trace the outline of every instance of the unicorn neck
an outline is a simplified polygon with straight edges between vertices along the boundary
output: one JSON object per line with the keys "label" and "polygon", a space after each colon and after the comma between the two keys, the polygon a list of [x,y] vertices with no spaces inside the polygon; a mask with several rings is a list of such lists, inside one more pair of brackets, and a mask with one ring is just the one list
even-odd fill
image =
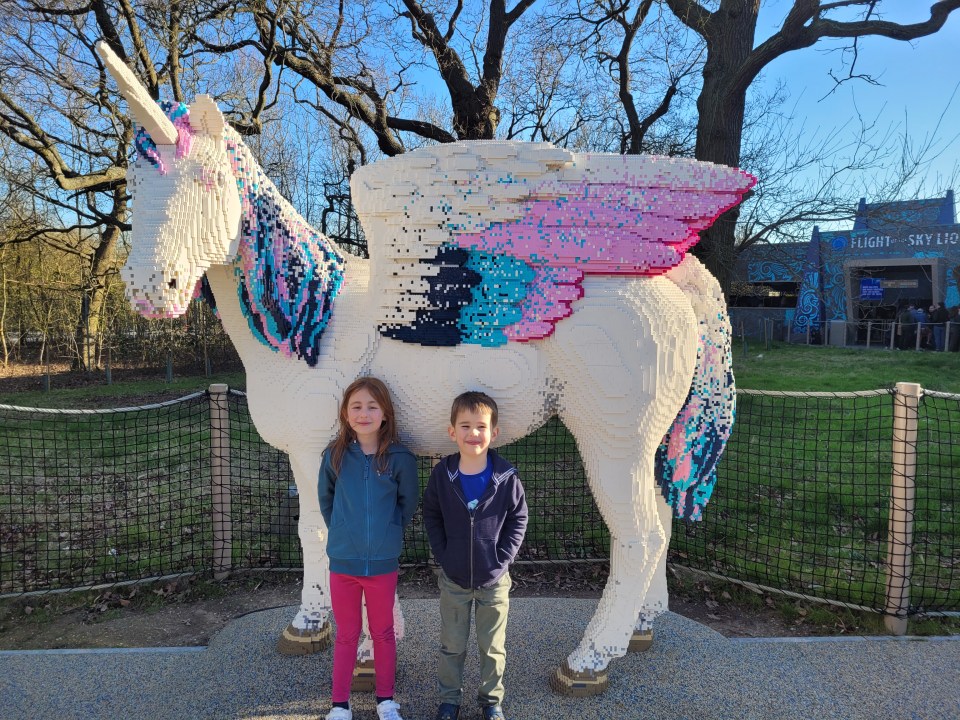
{"label": "unicorn neck", "polygon": [[228,154],[241,199],[241,217],[237,255],[234,264],[238,278],[238,295],[243,312],[255,337],[261,342],[286,355],[301,358],[311,365],[316,364],[320,349],[320,339],[332,315],[333,306],[343,281],[346,264],[345,255],[330,239],[310,226],[281,195],[256,161],[237,133],[231,129],[226,136]]}
{"label": "unicorn neck", "polygon": [[[266,215],[273,219],[273,227],[292,237],[308,237],[326,252],[340,258],[344,258],[344,253],[334,241],[311,226],[293,206],[282,195],[235,130],[228,128],[225,135],[228,153],[243,207],[244,220],[261,219]],[[266,229],[253,224],[250,234],[256,234]],[[245,238],[241,235],[241,245]]]}

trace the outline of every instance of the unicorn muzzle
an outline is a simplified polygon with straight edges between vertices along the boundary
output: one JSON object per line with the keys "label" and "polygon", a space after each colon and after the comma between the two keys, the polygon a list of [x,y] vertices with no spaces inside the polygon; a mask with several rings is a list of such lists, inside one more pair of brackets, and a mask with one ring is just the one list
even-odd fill
{"label": "unicorn muzzle", "polygon": [[150,319],[178,317],[186,311],[189,300],[188,293],[182,280],[172,273],[165,273],[152,268],[147,272],[125,265],[121,271],[121,276],[125,283],[127,299],[139,314]]}

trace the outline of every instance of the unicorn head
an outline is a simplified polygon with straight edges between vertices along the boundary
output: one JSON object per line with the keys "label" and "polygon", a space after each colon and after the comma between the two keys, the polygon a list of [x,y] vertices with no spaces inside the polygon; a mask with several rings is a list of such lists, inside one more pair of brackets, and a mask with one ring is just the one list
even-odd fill
{"label": "unicorn head", "polygon": [[136,139],[138,158],[128,169],[127,182],[132,198],[133,225],[132,250],[121,272],[131,304],[144,316],[156,318],[182,316],[193,296],[197,285],[209,266],[229,262],[237,253],[242,204],[232,169],[225,119],[210,96],[199,95],[192,104],[165,109],[158,105],[128,68],[102,41],[96,48],[118,84],[138,128]]}

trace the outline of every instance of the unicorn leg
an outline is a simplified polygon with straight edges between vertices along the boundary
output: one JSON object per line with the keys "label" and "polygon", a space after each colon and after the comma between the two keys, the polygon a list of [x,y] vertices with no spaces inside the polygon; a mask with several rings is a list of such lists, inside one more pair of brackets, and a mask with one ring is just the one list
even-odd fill
{"label": "unicorn leg", "polygon": [[[661,556],[646,595],[642,600],[641,607],[628,647],[628,652],[640,652],[649,649],[653,642],[653,620],[668,609],[668,595],[666,573],[667,552],[665,550]],[[657,501],[658,515],[665,534],[665,543],[668,548],[672,532],[672,509],[658,492]]]}
{"label": "unicorn leg", "polygon": [[560,415],[577,440],[594,497],[612,536],[610,574],[606,587],[580,643],[551,677],[551,686],[559,693],[580,696],[600,694],[606,687],[608,662],[625,654],[652,581],[666,549],[667,538],[658,507],[658,488],[653,474],[656,449],[686,400],[697,355],[696,317],[680,289],[664,277],[624,284],[615,295],[604,297],[600,281],[585,294],[573,318],[557,326],[554,337],[557,358],[550,365],[563,380]]}
{"label": "unicorn leg", "polygon": [[[631,479],[637,471],[619,463],[606,461],[597,463],[599,475],[606,484],[602,489],[592,482],[599,507],[611,531],[611,570],[609,579],[594,615],[577,649],[568,656],[565,666],[557,669],[551,679],[551,687],[562,695],[587,696],[602,693],[608,685],[607,667],[610,661],[626,653],[642,603],[666,546],[666,536],[660,524],[652,482],[636,483],[635,493]],[[611,478],[618,478],[617,488],[621,492],[610,492]]]}
{"label": "unicorn leg", "polygon": [[286,655],[302,655],[318,652],[328,647],[331,641],[331,630],[329,619],[331,610],[329,586],[329,563],[325,551],[326,527],[320,512],[317,491],[317,480],[320,462],[320,456],[290,454],[290,460],[299,495],[300,511],[298,530],[304,558],[304,578],[300,609],[294,619],[283,632],[278,642],[277,651]]}

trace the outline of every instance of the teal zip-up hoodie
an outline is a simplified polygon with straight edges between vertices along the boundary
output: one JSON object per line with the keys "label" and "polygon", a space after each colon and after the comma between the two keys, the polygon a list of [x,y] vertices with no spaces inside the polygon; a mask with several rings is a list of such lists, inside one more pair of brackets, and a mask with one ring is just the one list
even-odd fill
{"label": "teal zip-up hoodie", "polygon": [[323,454],[319,474],[318,489],[320,509],[328,530],[327,551],[332,572],[357,576],[371,576],[389,573],[398,569],[404,529],[411,520],[419,500],[417,458],[403,445],[393,444],[388,450],[386,471],[378,473],[376,456],[365,456],[355,440],[345,451],[339,474],[332,469],[329,447]]}

